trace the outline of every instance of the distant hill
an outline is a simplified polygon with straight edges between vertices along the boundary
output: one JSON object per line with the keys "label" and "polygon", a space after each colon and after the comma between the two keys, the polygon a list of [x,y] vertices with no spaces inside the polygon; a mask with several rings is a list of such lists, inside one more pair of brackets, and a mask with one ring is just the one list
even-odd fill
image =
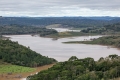
{"label": "distant hill", "polygon": [[28,25],[42,27],[44,27],[48,25],[54,24],[58,24],[65,25],[65,27],[74,27],[78,28],[85,27],[94,27],[92,26],[99,27],[103,27],[101,26],[115,23],[120,22],[120,17],[1,17],[0,20],[0,25],[8,25],[13,24]]}

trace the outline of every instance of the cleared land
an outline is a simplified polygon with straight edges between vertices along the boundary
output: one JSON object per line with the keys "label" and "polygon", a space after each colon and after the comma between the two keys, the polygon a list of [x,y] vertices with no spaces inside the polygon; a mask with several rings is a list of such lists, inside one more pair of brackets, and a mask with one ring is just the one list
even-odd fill
{"label": "cleared land", "polygon": [[[40,71],[43,70],[45,70],[53,66],[55,64],[49,64],[51,65],[40,66],[42,67],[32,68],[33,69],[29,68],[27,69],[26,73],[24,69],[27,67],[23,68],[25,67],[22,67],[23,72],[17,73],[19,72],[16,73],[11,73],[13,74],[9,73],[6,72],[10,72],[8,71],[5,72],[7,73],[2,73],[0,70],[0,80],[21,80],[22,78],[26,78],[27,76],[35,74]],[[13,68],[8,69],[6,70],[11,70],[9,69],[14,70],[16,69]],[[31,72],[29,71],[28,70],[31,70]],[[8,68],[7,66],[6,68]],[[18,69],[17,71],[19,71]],[[13,64],[13,66],[14,66],[14,65]],[[17,68],[18,68],[18,67],[17,66]],[[20,68],[20,67],[19,66],[19,68]],[[0,69],[1,69],[1,68],[0,67]]]}
{"label": "cleared land", "polygon": [[30,72],[34,71],[36,69],[32,68],[26,67],[14,65],[0,65],[0,74],[7,73],[17,73]]}

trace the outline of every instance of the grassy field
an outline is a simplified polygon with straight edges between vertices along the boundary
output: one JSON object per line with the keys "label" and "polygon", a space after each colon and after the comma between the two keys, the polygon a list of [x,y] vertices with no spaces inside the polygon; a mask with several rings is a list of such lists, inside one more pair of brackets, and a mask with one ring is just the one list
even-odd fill
{"label": "grassy field", "polygon": [[9,73],[18,73],[31,72],[35,70],[35,68],[26,67],[15,65],[10,64],[3,62],[0,60],[0,74]]}
{"label": "grassy field", "polygon": [[32,68],[26,67],[14,65],[0,65],[0,73],[17,73],[30,72],[34,71],[36,69]]}
{"label": "grassy field", "polygon": [[46,26],[46,28],[58,28],[62,26],[62,24],[53,24]]}
{"label": "grassy field", "polygon": [[[36,74],[38,72],[42,70],[45,70],[53,66],[55,64],[51,64],[47,65],[34,68],[25,67],[21,66],[14,65],[4,62],[0,60],[0,80],[22,80],[22,78],[26,78],[28,76],[32,74]],[[8,73],[13,73],[9,75]],[[19,78],[17,77],[22,76]]]}

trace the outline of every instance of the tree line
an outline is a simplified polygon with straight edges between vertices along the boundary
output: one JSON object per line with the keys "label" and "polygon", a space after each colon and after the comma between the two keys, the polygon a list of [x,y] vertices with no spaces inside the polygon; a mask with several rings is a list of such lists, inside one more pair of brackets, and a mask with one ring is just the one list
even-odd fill
{"label": "tree line", "polygon": [[36,74],[32,76],[28,76],[27,79],[30,80],[107,80],[114,79],[120,77],[120,56],[119,56],[115,54],[111,55],[109,55],[109,56],[105,58],[101,57],[98,61],[94,61],[94,59],[89,57],[87,58],[82,59],[78,59],[76,56],[72,56],[69,60],[64,62],[60,62],[55,65],[47,70],[42,71],[37,74]]}
{"label": "tree line", "polygon": [[71,27],[81,28],[81,27],[85,28],[83,27],[91,27],[95,26],[97,27],[101,27],[105,25],[115,23],[120,22],[120,18],[118,17],[31,17],[33,18],[27,17],[4,17],[0,18],[0,24],[3,25],[17,24],[20,25],[30,25],[28,26],[33,25],[43,27],[48,26],[46,25],[57,24],[67,25],[66,27],[70,28]]}
{"label": "tree line", "polygon": [[26,47],[18,44],[18,42],[11,42],[13,41],[6,39],[8,40],[4,40],[0,39],[0,60],[1,60],[5,62],[17,65],[31,67],[35,67],[44,65],[49,64],[56,62],[56,61],[55,59],[44,56],[40,55],[42,54],[36,53],[36,52],[31,50],[30,47]]}
{"label": "tree line", "polygon": [[35,34],[39,34],[40,36],[44,36],[52,34],[57,33],[57,31],[52,29],[43,28],[31,26],[27,26],[21,25],[12,24],[10,25],[1,25],[0,28],[0,35],[15,35],[26,34],[30,34],[34,35]]}
{"label": "tree line", "polygon": [[96,44],[103,45],[110,46],[118,48],[120,48],[120,36],[116,36],[118,35],[114,36],[106,36],[95,39],[91,39],[90,41],[75,41],[63,42],[66,43],[77,43],[80,44],[78,43],[89,44]]}
{"label": "tree line", "polygon": [[84,29],[80,32],[88,33],[92,33],[103,34],[112,34],[110,35],[120,34],[120,23],[116,23],[114,24],[104,25],[104,27],[90,27],[86,29]]}

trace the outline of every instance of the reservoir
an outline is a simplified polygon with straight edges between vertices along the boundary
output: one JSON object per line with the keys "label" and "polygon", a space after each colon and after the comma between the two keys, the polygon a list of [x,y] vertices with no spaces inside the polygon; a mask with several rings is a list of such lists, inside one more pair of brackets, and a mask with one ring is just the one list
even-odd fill
{"label": "reservoir", "polygon": [[89,40],[95,38],[102,37],[100,36],[89,36],[73,37],[65,38],[61,38],[57,40],[53,40],[52,38],[45,38],[37,36],[25,35],[6,35],[7,37],[11,37],[10,39],[13,41],[18,41],[18,43],[23,45],[27,47],[29,46],[32,50],[37,52],[43,55],[43,56],[47,56],[53,58],[54,58],[59,61],[64,61],[68,60],[71,56],[77,56],[78,58],[82,58],[91,57],[95,59],[96,60],[97,60],[101,57],[106,57],[111,54],[115,54],[120,55],[120,50],[119,50],[116,48],[112,48],[107,46],[95,45],[78,44],[65,44],[61,42],[72,41],[78,41]]}

